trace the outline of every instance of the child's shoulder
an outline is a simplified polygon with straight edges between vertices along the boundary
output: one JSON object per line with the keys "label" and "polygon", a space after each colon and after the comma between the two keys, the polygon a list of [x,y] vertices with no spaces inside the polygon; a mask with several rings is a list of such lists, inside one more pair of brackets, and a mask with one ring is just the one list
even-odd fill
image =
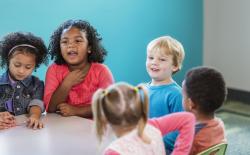
{"label": "child's shoulder", "polygon": [[33,82],[38,83],[43,83],[43,79],[42,81],[38,76],[32,75],[30,76],[32,77],[30,77]]}
{"label": "child's shoulder", "polygon": [[150,86],[152,85],[148,84],[148,87],[153,90],[159,90],[163,91],[164,90],[168,91],[177,92],[181,93],[181,89],[182,89],[180,85],[179,85],[175,82],[171,82],[171,83],[154,86]]}
{"label": "child's shoulder", "polygon": [[100,63],[92,63],[91,66],[90,71],[92,72],[99,73],[103,73],[110,72],[110,68],[109,70],[108,66],[105,65]]}
{"label": "child's shoulder", "polygon": [[68,66],[64,64],[58,65],[60,64],[52,63],[48,68],[48,70],[57,71],[67,71],[68,70]]}
{"label": "child's shoulder", "polygon": [[97,63],[91,63],[92,68],[99,69],[108,69],[108,68],[105,64]]}

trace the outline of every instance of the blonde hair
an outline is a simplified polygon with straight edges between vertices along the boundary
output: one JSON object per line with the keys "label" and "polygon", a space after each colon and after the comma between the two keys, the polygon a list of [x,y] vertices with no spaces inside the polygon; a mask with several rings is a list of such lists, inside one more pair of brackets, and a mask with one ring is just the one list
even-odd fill
{"label": "blonde hair", "polygon": [[173,65],[179,68],[178,69],[178,70],[173,73],[173,74],[177,72],[181,69],[183,60],[184,60],[185,54],[184,49],[181,43],[175,39],[169,36],[164,36],[157,38],[153,40],[149,43],[147,47],[147,51],[152,52],[162,52],[165,54],[174,56],[173,57]]}
{"label": "blonde hair", "polygon": [[101,142],[103,136],[105,132],[107,123],[110,123],[111,125],[115,125],[123,127],[136,126],[138,125],[138,135],[141,137],[147,121],[148,103],[148,95],[145,88],[141,86],[134,87],[126,83],[118,83],[110,86],[106,89],[100,89],[95,92],[93,96],[93,102],[92,107],[95,123],[95,128],[97,136]]}

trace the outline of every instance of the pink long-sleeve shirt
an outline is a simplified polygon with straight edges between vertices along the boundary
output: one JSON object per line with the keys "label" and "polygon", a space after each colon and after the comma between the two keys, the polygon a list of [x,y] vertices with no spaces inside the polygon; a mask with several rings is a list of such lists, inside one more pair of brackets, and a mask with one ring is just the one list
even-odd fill
{"label": "pink long-sleeve shirt", "polygon": [[[95,91],[99,88],[105,88],[114,83],[113,77],[112,74],[108,68],[108,67],[102,64],[98,63],[91,63],[90,69],[89,70],[84,80],[80,83],[72,87],[68,95],[66,102],[69,104],[77,106],[89,104],[91,104],[92,95],[93,95]],[[51,98],[53,94],[58,87],[62,82],[69,72],[69,69],[67,65],[62,65],[52,64],[48,69],[46,74],[45,87],[44,98],[44,102],[47,110]]]}
{"label": "pink long-sleeve shirt", "polygon": [[[124,153],[128,154],[129,151],[131,154],[138,153],[143,155],[152,154],[165,154],[164,145],[162,140],[162,136],[172,131],[178,130],[179,132],[172,155],[187,155],[190,151],[192,145],[194,133],[195,118],[193,114],[186,112],[179,112],[175,113],[154,119],[148,120],[148,124],[145,129],[146,134],[150,133],[149,137],[151,138],[151,145],[146,145],[139,137],[137,133],[133,131],[130,133],[120,138],[113,142],[108,146],[104,152],[105,155],[119,155]],[[151,130],[148,126],[155,128]],[[159,152],[155,152],[155,150],[158,151]]]}

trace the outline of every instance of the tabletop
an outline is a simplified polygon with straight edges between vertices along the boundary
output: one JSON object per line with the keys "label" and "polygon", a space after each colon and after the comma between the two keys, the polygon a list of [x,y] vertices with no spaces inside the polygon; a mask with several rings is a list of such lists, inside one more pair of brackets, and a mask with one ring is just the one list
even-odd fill
{"label": "tabletop", "polygon": [[64,117],[60,115],[56,114],[48,114],[42,117],[44,124],[44,128],[39,130],[35,130],[27,128],[25,123],[26,115],[21,115],[16,117],[18,124],[18,126],[5,130],[0,130],[0,154],[3,155],[66,155],[95,155],[100,154],[103,150],[108,144],[110,140],[107,140],[100,144],[97,139],[94,132],[94,124],[92,120],[87,119],[75,116],[68,117]]}

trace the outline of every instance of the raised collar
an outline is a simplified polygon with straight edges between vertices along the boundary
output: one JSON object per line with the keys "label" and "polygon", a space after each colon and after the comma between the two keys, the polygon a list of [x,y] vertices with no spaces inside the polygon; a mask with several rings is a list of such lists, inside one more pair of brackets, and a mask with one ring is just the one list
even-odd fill
{"label": "raised collar", "polygon": [[[3,74],[2,75],[0,78],[0,85],[6,84],[10,84],[9,75],[8,71],[7,71]],[[28,86],[32,81],[32,76],[28,76],[28,77],[21,81],[16,81],[22,83],[25,87],[29,87]]]}

